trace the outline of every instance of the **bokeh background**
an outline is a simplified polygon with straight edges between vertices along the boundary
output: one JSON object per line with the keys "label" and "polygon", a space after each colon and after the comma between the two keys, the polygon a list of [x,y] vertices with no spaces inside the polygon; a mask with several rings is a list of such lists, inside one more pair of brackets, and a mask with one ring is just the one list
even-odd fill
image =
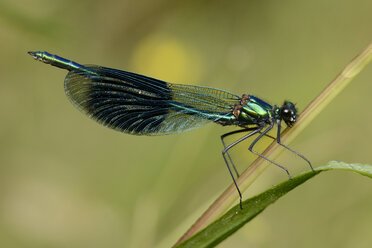
{"label": "bokeh background", "polygon": [[[0,247],[170,247],[231,182],[221,156],[220,135],[233,129],[213,124],[187,133],[158,137],[140,137],[121,134],[98,125],[74,109],[64,95],[63,80],[67,72],[35,61],[26,52],[30,50],[45,50],[84,64],[97,64],[136,72],[172,82],[202,85],[223,89],[239,94],[247,93],[256,95],[274,104],[280,104],[286,99],[294,101],[301,110],[335,77],[346,64],[372,40],[372,0],[256,1],[172,1],[168,0],[118,1],[100,1],[0,0],[0,114]],[[372,183],[370,179],[348,172],[334,171],[319,175],[281,199],[218,247],[372,247]],[[371,143],[372,65],[370,65],[331,103],[290,146],[307,156],[315,166],[323,165],[330,160],[341,160],[347,162],[372,163]],[[248,197],[288,178],[276,166],[271,166],[243,196]],[[295,174],[308,169],[302,160],[286,151],[276,160],[287,167]],[[241,172],[255,157],[247,151],[248,143],[244,143],[231,152]],[[262,141],[261,149],[270,142]]]}

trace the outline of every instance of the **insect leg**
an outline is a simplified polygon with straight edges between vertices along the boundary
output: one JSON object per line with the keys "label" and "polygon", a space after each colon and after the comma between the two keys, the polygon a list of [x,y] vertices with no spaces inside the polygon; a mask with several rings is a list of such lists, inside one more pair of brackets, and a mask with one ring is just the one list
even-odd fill
{"label": "insect leg", "polygon": [[278,127],[277,136],[276,140],[278,144],[282,146],[292,152],[306,161],[309,165],[312,171],[314,171],[313,167],[312,166],[310,161],[305,157],[301,154],[293,150],[287,146],[282,143],[281,143],[280,139],[281,123],[279,119],[277,122]]}
{"label": "insect leg", "polygon": [[249,147],[249,151],[250,151],[255,154],[272,163],[276,165],[282,169],[285,170],[289,178],[291,179],[291,176],[288,170],[284,167],[270,159],[259,153],[255,151],[253,151],[253,148],[256,143],[268,132],[273,128],[274,124],[274,122],[272,122],[269,127],[262,132],[251,144]]}
{"label": "insect leg", "polygon": [[253,135],[259,132],[263,129],[263,126],[262,126],[255,129],[251,132],[247,134],[239,139],[233,142],[233,143],[226,147],[224,149],[222,152],[223,157],[228,169],[231,176],[233,180],[235,186],[238,192],[240,199],[240,207],[242,210],[242,195],[239,188],[237,184],[234,176],[231,170],[230,166],[226,157],[226,153],[229,152],[227,151],[239,143],[243,141]]}
{"label": "insect leg", "polygon": [[[224,141],[224,138],[231,135],[242,132],[246,132],[254,130],[258,129],[256,128],[258,127],[254,127],[252,128],[246,128],[226,133],[222,135],[221,136],[221,140],[224,147],[224,149],[226,149],[226,145]],[[228,151],[226,152],[228,157],[229,161],[231,164],[236,174],[237,178],[240,176],[237,169],[236,168],[230,155]]]}

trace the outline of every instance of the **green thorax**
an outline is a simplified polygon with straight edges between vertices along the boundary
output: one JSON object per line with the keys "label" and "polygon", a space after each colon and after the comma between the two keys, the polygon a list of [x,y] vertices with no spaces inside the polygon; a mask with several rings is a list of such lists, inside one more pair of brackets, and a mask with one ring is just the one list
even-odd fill
{"label": "green thorax", "polygon": [[275,105],[274,107],[262,100],[254,96],[250,95],[243,95],[241,105],[240,104],[237,114],[236,112],[237,120],[242,124],[257,124],[262,121],[265,122],[271,118],[274,113],[274,115],[276,114],[272,111],[275,109]]}

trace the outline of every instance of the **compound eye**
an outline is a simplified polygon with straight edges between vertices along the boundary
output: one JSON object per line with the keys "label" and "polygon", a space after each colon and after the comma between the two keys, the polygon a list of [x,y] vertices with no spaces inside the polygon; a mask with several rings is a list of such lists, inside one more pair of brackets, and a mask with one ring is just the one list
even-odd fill
{"label": "compound eye", "polygon": [[282,113],[283,117],[288,118],[292,118],[293,116],[293,112],[288,108],[283,108],[283,109]]}
{"label": "compound eye", "polygon": [[284,122],[289,126],[292,126],[296,121],[296,115],[297,111],[294,104],[290,102],[284,102],[284,103],[281,109],[281,117]]}

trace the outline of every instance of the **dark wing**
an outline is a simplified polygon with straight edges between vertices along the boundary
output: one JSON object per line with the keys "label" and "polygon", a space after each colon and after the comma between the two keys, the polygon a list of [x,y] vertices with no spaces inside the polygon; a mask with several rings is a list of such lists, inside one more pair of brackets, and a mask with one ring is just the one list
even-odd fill
{"label": "dark wing", "polygon": [[97,66],[85,66],[85,70],[71,70],[65,78],[65,92],[72,103],[81,111],[99,123],[115,130],[136,135],[160,135],[183,132],[202,126],[231,114],[233,106],[239,102],[239,97],[228,92],[206,87],[195,86],[167,83],[163,81],[133,73]]}

